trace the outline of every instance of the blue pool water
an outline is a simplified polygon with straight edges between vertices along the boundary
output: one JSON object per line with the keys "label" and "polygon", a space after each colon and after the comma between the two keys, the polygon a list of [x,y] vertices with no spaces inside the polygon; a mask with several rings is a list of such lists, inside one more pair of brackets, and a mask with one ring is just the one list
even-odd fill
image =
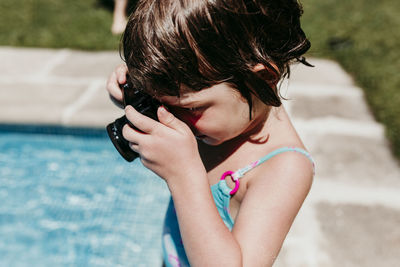
{"label": "blue pool water", "polygon": [[141,165],[139,160],[129,163],[125,162],[114,149],[103,130],[75,130],[59,128],[24,127],[6,126],[2,125],[0,132],[0,266],[161,266],[161,226],[169,196],[167,188],[163,181]]}

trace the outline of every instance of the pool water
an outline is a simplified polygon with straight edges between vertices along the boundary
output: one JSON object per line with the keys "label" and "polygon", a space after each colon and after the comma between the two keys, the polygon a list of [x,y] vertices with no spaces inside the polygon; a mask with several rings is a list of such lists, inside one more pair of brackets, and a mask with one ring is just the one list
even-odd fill
{"label": "pool water", "polygon": [[114,148],[103,130],[75,130],[59,128],[25,127],[1,126],[0,132],[0,266],[161,266],[161,228],[169,195],[166,185],[162,180],[142,166],[139,159],[130,164],[122,159]]}

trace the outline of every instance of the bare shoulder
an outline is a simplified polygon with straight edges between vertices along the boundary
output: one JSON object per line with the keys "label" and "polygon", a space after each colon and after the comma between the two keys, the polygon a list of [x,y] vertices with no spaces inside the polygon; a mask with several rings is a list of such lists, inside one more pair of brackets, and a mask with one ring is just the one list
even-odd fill
{"label": "bare shoulder", "polygon": [[255,172],[251,180],[249,180],[248,187],[261,187],[264,189],[273,185],[278,185],[287,186],[286,190],[289,190],[294,187],[300,190],[309,190],[313,181],[314,171],[314,166],[312,160],[302,153],[295,151],[289,151],[277,155],[273,157],[266,162],[257,167]]}
{"label": "bare shoulder", "polygon": [[309,158],[300,153],[294,152],[286,152],[275,156],[257,167],[251,178],[247,184],[246,191],[244,195],[234,227],[233,232],[242,249],[243,259],[244,265],[259,266],[271,266],[277,256],[286,236],[310,189],[313,178],[313,165]]}
{"label": "bare shoulder", "polygon": [[246,203],[245,207],[251,208],[260,205],[267,209],[273,209],[279,206],[280,216],[286,213],[286,220],[291,221],[295,217],[308,194],[312,185],[314,174],[314,169],[313,162],[304,154],[295,151],[291,151],[278,154],[257,167],[251,178],[247,184],[242,204]]}

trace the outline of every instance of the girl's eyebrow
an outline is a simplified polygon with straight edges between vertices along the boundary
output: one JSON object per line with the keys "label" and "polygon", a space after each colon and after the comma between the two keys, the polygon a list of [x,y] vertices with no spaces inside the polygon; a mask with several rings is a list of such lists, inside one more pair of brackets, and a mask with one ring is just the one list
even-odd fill
{"label": "girl's eyebrow", "polygon": [[205,90],[203,91],[198,91],[193,93],[183,94],[179,97],[173,96],[164,96],[159,99],[160,101],[170,105],[181,106],[188,106],[200,103],[206,101],[210,99],[210,94]]}
{"label": "girl's eyebrow", "polygon": [[194,106],[198,104],[199,103],[201,102],[198,100],[189,100],[187,101],[182,101],[178,104],[183,107]]}
{"label": "girl's eyebrow", "polygon": [[205,97],[201,94],[191,94],[193,95],[184,96],[178,99],[178,103],[181,105],[187,105],[199,102],[204,101]]}
{"label": "girl's eyebrow", "polygon": [[196,104],[200,102],[200,100],[194,97],[179,98],[174,96],[167,96],[159,98],[159,101],[168,105],[176,106],[180,106],[185,107],[190,106],[194,104]]}
{"label": "girl's eyebrow", "polygon": [[198,95],[191,95],[181,98],[179,98],[179,104],[184,105],[186,105],[191,104],[195,102],[199,102],[202,98]]}
{"label": "girl's eyebrow", "polygon": [[205,101],[209,99],[210,95],[208,90],[200,90],[202,91],[198,91],[185,97],[180,98],[180,104],[185,105],[194,103],[201,102]]}

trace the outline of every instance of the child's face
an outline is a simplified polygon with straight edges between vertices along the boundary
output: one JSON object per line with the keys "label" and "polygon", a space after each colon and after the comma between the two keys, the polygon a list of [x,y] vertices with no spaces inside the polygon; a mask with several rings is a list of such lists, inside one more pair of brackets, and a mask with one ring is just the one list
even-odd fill
{"label": "child's face", "polygon": [[249,132],[255,128],[263,118],[267,111],[268,107],[257,98],[253,98],[253,107],[252,120],[249,120],[249,106],[246,100],[241,96],[239,92],[226,83],[222,83],[197,92],[182,93],[181,97],[165,96],[160,98],[161,102],[167,106],[174,115],[187,124],[192,130],[196,137],[205,143],[211,145],[217,145],[243,134]]}

